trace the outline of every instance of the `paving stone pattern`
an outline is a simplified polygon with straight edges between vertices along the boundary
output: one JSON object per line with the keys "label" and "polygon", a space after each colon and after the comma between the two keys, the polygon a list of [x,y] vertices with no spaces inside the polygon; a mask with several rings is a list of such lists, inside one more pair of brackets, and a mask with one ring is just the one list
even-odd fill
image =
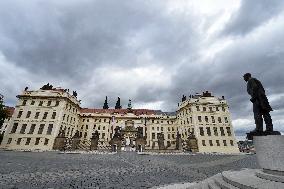
{"label": "paving stone pattern", "polygon": [[226,170],[239,170],[242,168],[259,168],[255,155],[205,155],[201,154],[193,155],[139,155],[134,152],[123,152],[115,154],[60,154],[56,152],[20,152],[0,151],[0,189],[28,189],[69,188],[73,189],[82,188],[147,188],[175,183],[191,182],[200,181]]}

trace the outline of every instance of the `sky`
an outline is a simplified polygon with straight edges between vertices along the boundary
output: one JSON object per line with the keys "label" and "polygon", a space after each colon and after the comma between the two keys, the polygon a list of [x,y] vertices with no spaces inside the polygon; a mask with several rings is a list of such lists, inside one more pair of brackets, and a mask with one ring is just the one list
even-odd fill
{"label": "sky", "polygon": [[54,86],[76,90],[78,94],[78,98],[82,100],[81,107],[102,108],[105,96],[108,96],[110,107],[114,107],[118,96],[121,98],[122,104],[125,108],[130,98],[134,108],[160,109],[164,111],[177,111],[177,105],[183,94],[188,95],[208,91],[212,92],[214,96],[224,96],[228,102],[235,131],[238,136],[255,128],[250,98],[246,91],[246,84],[242,79],[243,74],[249,72],[263,83],[267,96],[274,111],[271,113],[275,129],[284,132],[284,62],[284,1],[274,0],[201,0],[197,1],[177,0],[157,0],[153,1],[129,0],[48,0],[0,0],[0,93],[4,95],[6,105],[14,106],[17,100],[16,96],[27,86],[32,90],[36,90],[46,83],[50,83]]}

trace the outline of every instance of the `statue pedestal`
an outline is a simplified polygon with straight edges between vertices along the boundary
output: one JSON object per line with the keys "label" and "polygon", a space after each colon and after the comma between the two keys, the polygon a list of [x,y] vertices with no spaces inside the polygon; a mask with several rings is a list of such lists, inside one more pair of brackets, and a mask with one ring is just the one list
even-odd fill
{"label": "statue pedestal", "polygon": [[258,162],[261,168],[265,170],[277,171],[281,171],[279,172],[281,175],[282,171],[284,176],[284,136],[278,135],[268,135],[266,136],[254,136],[253,142],[255,146],[256,154]]}
{"label": "statue pedestal", "polygon": [[190,189],[203,188],[211,188],[242,189],[284,189],[284,136],[278,135],[269,135],[267,136],[254,136],[253,139],[256,151],[257,160],[259,164],[262,169],[243,169],[239,171],[226,171],[204,180],[189,188]]}

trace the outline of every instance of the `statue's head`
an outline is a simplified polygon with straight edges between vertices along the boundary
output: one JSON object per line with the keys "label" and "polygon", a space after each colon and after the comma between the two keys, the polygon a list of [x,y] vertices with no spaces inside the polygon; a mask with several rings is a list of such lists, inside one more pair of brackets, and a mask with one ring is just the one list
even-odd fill
{"label": "statue's head", "polygon": [[251,74],[249,73],[247,73],[243,75],[243,77],[246,82],[251,78]]}

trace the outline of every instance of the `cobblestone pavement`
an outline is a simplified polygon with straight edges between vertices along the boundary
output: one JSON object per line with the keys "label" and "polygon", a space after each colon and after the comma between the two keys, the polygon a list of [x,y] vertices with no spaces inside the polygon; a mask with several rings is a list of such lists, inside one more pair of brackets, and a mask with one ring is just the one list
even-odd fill
{"label": "cobblestone pavement", "polygon": [[134,152],[123,152],[115,154],[60,154],[57,152],[20,152],[0,151],[0,188],[8,189],[45,188],[140,188],[147,188],[175,183],[190,182],[199,181],[223,171],[228,170],[238,170],[242,168],[260,168],[257,164],[255,155],[204,155],[200,154],[194,155],[139,155]]}

